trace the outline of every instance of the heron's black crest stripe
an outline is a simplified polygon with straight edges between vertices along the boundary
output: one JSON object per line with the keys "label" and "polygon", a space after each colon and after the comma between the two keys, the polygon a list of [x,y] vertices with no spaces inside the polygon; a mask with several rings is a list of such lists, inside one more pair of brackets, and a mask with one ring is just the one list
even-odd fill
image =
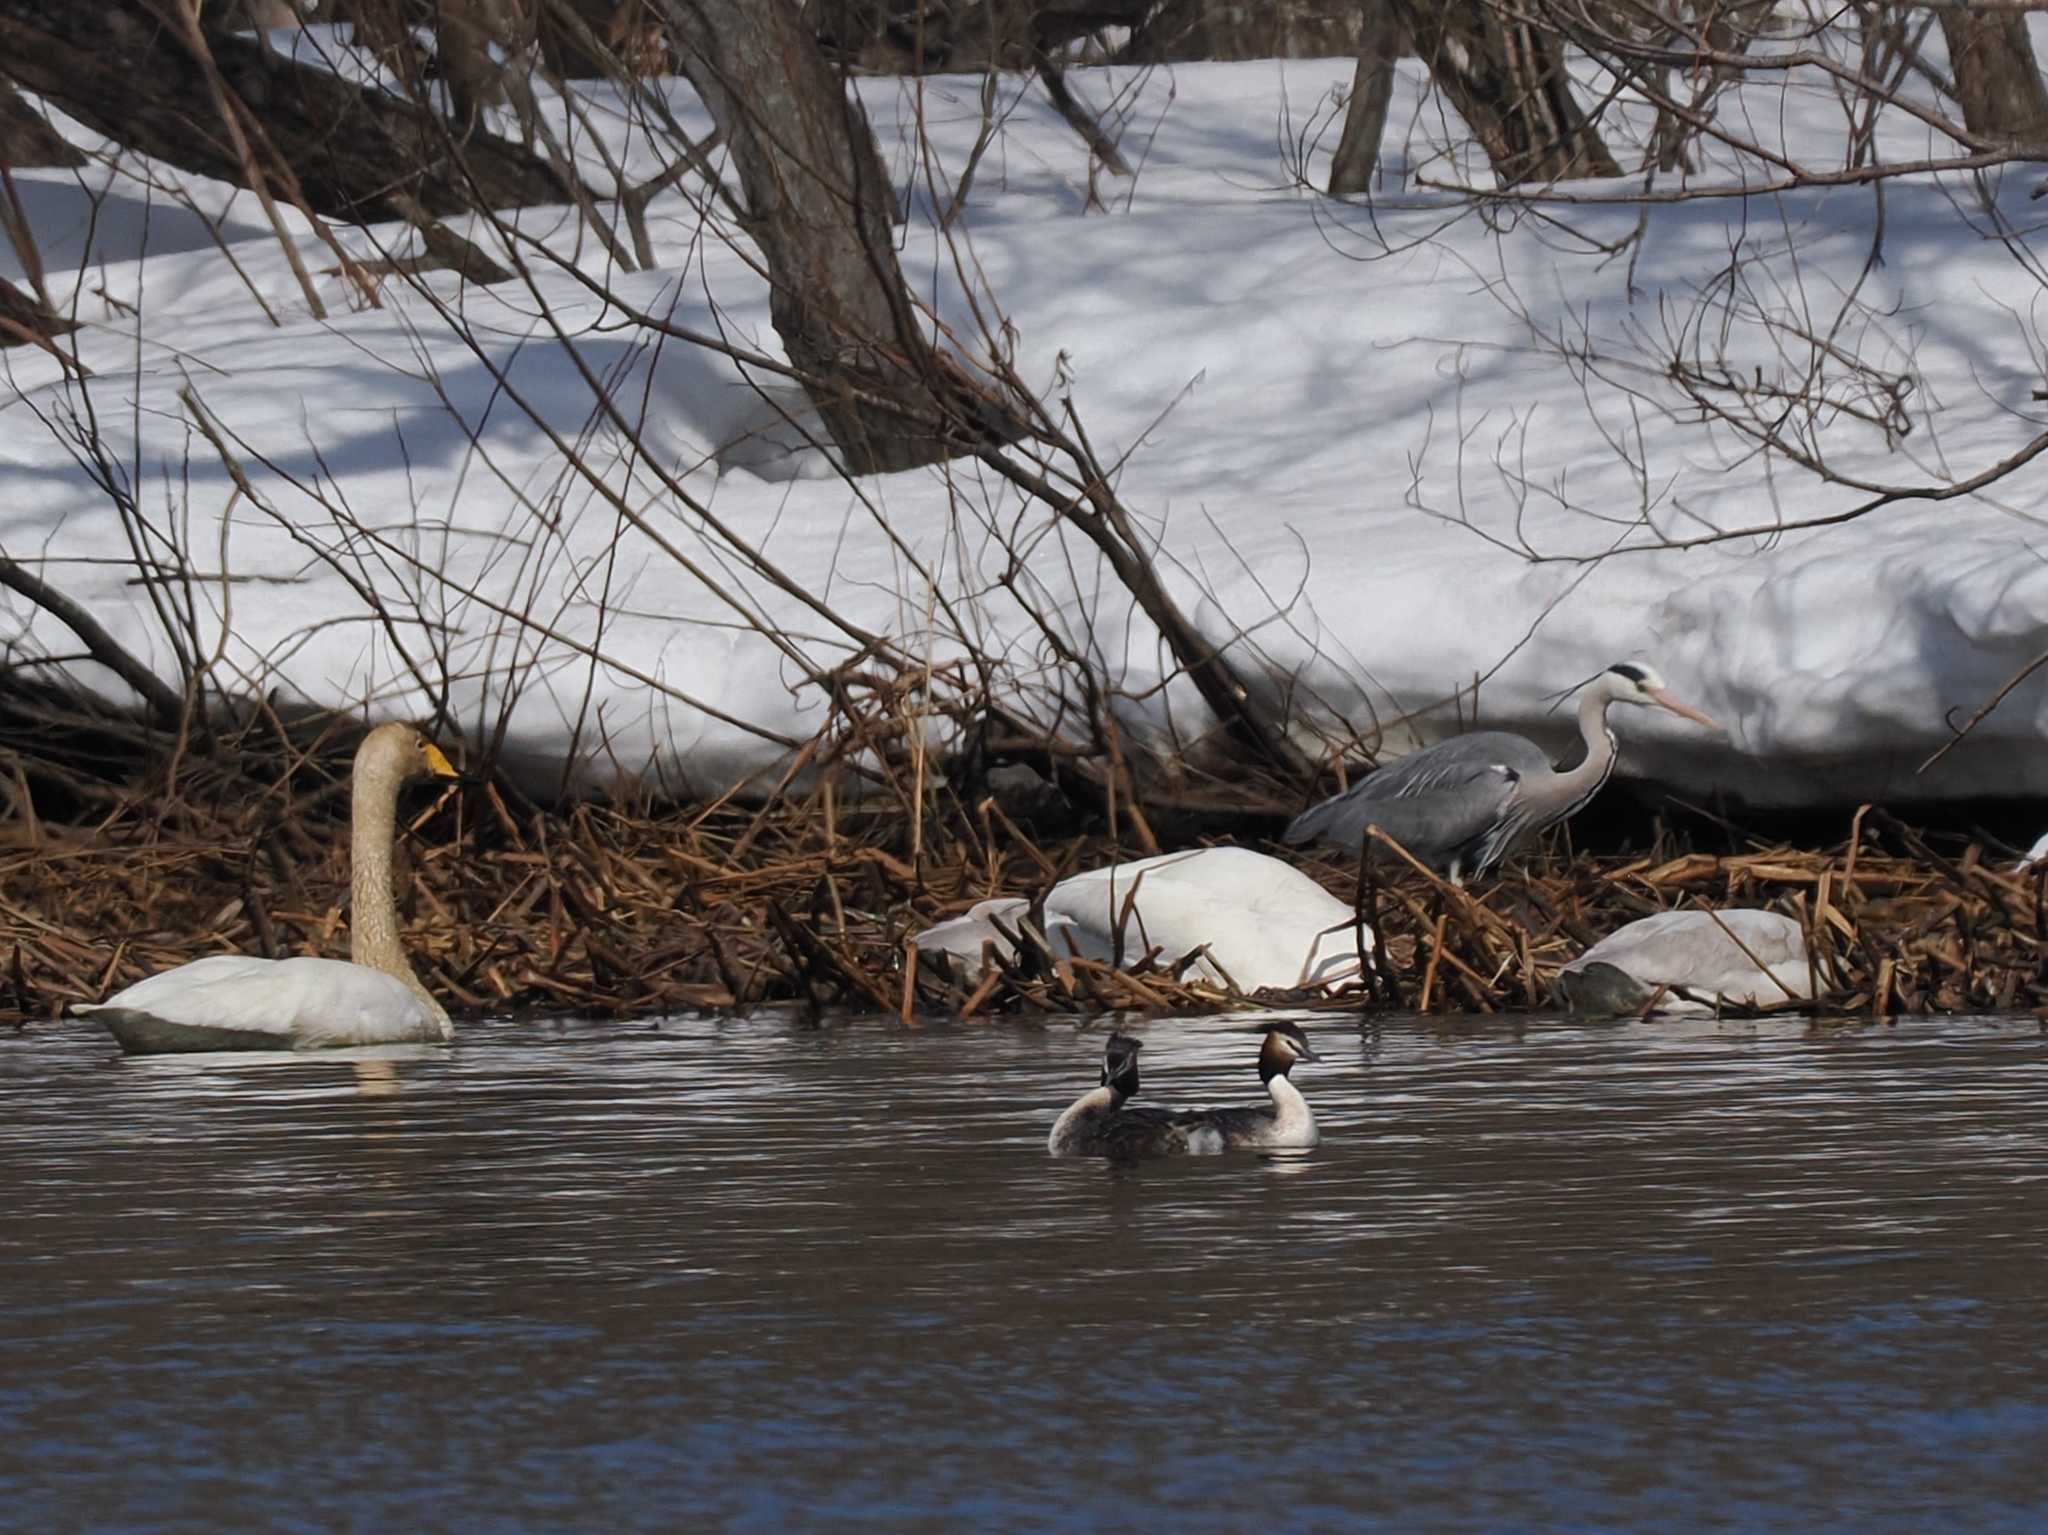
{"label": "heron's black crest stripe", "polygon": [[1631,663],[1617,663],[1609,666],[1608,671],[1621,675],[1631,681],[1640,684],[1647,681],[1647,674],[1643,669]]}

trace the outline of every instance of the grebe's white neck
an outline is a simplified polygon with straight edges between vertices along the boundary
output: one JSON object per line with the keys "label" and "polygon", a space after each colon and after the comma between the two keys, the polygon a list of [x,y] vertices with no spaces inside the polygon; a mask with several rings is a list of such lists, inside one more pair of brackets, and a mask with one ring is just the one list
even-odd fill
{"label": "grebe's white neck", "polygon": [[1305,1098],[1287,1075],[1281,1074],[1270,1078],[1267,1084],[1276,1112],[1274,1137],[1286,1144],[1300,1146],[1315,1145],[1320,1138],[1314,1114]]}
{"label": "grebe's white neck", "polygon": [[1107,1116],[1115,1112],[1125,1100],[1125,1095],[1110,1085],[1101,1085],[1083,1094],[1058,1117],[1048,1137],[1048,1150],[1057,1155],[1081,1134],[1090,1121]]}

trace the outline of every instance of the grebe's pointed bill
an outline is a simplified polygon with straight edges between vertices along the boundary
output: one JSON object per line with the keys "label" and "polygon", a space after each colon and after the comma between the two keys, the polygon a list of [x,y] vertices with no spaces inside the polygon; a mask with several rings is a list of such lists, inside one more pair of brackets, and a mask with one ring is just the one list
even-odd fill
{"label": "grebe's pointed bill", "polygon": [[1258,1057],[1258,1068],[1261,1081],[1270,1084],[1277,1078],[1286,1078],[1295,1065],[1305,1060],[1313,1061],[1320,1060],[1299,1028],[1290,1023],[1275,1023],[1265,1034]]}
{"label": "grebe's pointed bill", "polygon": [[1294,1023],[1274,1023],[1267,1034],[1278,1034],[1294,1052],[1295,1060],[1322,1060],[1313,1044],[1309,1044],[1309,1037],[1298,1029]]}

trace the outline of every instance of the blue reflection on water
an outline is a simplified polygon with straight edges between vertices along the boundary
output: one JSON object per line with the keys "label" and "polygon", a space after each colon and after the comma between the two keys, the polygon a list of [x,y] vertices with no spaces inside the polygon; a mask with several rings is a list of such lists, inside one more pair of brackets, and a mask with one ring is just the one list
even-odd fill
{"label": "blue reflection on water", "polygon": [[[1095,1036],[1028,1026],[906,1032],[877,1022],[815,1032],[771,1020],[678,1020],[657,1038],[510,1025],[472,1031],[458,1048],[370,1072],[336,1059],[135,1070],[82,1030],[0,1047],[0,1157],[13,1198],[0,1267],[0,1520],[21,1529],[884,1529],[1807,1530],[2041,1529],[2048,1402],[2036,1038],[1998,1024],[1818,1035],[1798,1028],[1352,1030],[1313,1020],[1331,1062],[1302,1083],[1326,1121],[1326,1144],[1304,1163],[1222,1159],[1121,1172],[1044,1158],[1043,1125],[1091,1075]],[[1246,1039],[1224,1022],[1153,1023],[1146,1060],[1163,1101],[1248,1098]]]}

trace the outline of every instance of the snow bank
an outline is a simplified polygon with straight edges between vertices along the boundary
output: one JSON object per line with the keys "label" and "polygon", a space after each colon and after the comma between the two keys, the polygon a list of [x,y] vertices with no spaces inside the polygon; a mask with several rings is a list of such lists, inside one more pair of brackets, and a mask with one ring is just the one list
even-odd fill
{"label": "snow bank", "polygon": [[[1785,805],[2048,792],[2048,677],[2032,678],[1930,773],[1918,764],[2048,641],[2041,474],[2031,467],[1970,497],[1899,502],[1844,525],[1669,548],[1717,529],[1780,528],[1868,502],[1700,417],[1669,376],[1673,355],[1697,362],[1716,402],[1803,379],[1828,393],[1827,408],[1784,418],[1788,439],[1868,484],[1936,487],[1976,476],[2042,432],[2040,290],[1957,182],[1922,178],[1885,189],[1882,245],[1866,188],[1635,209],[1573,206],[1490,219],[1421,182],[1470,175],[1409,61],[1390,120],[1411,125],[1387,195],[1340,205],[1301,188],[1284,147],[1347,62],[1075,74],[1089,100],[1121,99],[1143,167],[1090,212],[1085,153],[1026,80],[1003,83],[1004,122],[956,229],[1011,327],[1020,374],[1073,405],[1151,538],[1175,596],[1294,716],[1309,743],[1429,740],[1475,718],[1561,742],[1571,733],[1565,694],[1608,662],[1640,655],[1730,730],[1725,742],[1630,713],[1621,771]],[[316,320],[250,198],[158,168],[104,187],[98,210],[69,172],[19,174],[56,299],[80,304],[85,384],[26,348],[0,353],[0,549],[78,600],[168,679],[196,659],[223,685],[394,715],[446,704],[479,739],[499,731],[536,784],[603,785],[622,775],[700,791],[776,770],[826,716],[813,674],[858,654],[860,629],[898,638],[940,668],[975,645],[1029,698],[1057,668],[1003,577],[1011,569],[1123,690],[1127,724],[1158,739],[1201,733],[1203,709],[1091,549],[973,463],[846,483],[831,476],[758,383],[726,357],[631,327],[590,288],[779,357],[762,284],[681,192],[654,205],[655,271],[621,274],[562,209],[518,215],[564,264],[496,289],[390,283],[368,309],[330,272]],[[921,111],[942,164],[958,170],[979,126],[976,81],[862,82],[866,105],[907,188],[920,186],[910,124]],[[1796,81],[1732,102],[1816,160],[1841,139],[1840,105]],[[911,286],[966,326],[965,292],[919,188],[902,251]],[[76,655],[77,641],[49,615],[0,593],[0,639],[11,662]],[[2025,183],[1988,189],[2031,246]],[[1925,153],[1925,129],[1894,120],[1887,153]],[[644,142],[613,123],[635,175],[653,167]],[[344,236],[362,251],[406,238],[387,228]],[[79,461],[88,408],[105,458]],[[298,241],[316,271],[335,264],[308,232]],[[111,676],[67,662],[89,684],[123,697]],[[671,104],[698,129],[704,117],[679,86]]]}

